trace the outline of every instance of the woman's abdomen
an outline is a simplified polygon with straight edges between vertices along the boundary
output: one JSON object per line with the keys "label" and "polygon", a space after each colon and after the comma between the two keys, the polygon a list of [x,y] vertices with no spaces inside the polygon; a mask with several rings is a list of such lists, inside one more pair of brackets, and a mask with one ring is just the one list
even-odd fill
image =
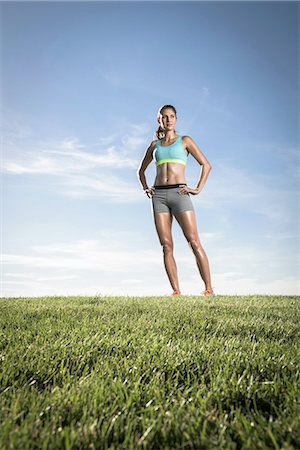
{"label": "woman's abdomen", "polygon": [[186,183],[185,178],[185,167],[183,164],[175,163],[170,163],[168,162],[156,167],[157,169],[156,176],[154,184],[157,185],[169,184],[182,183]]}

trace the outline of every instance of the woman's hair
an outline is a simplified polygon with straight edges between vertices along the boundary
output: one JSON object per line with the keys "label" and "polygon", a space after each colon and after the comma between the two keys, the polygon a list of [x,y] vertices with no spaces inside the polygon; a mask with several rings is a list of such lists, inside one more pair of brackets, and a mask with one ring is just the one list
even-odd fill
{"label": "woman's hair", "polygon": [[[169,108],[173,109],[174,112],[177,119],[177,113],[175,107],[171,105],[163,105],[163,106],[159,108],[157,116],[158,120],[159,118],[162,113],[164,109]],[[162,139],[165,135],[164,129],[159,125],[158,129],[154,132],[156,138],[158,139]]]}

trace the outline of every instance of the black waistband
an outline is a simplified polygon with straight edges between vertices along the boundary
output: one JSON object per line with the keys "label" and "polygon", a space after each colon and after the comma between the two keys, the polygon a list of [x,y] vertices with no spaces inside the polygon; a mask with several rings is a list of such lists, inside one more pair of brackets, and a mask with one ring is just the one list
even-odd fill
{"label": "black waistband", "polygon": [[161,185],[154,185],[154,188],[157,189],[165,189],[174,188],[178,187],[177,188],[181,186],[186,185],[186,183],[179,183],[175,184]]}

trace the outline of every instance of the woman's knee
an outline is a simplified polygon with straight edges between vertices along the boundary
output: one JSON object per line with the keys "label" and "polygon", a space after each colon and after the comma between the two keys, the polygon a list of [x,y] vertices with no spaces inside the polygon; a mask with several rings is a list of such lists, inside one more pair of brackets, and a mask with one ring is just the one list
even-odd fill
{"label": "woman's knee", "polygon": [[193,237],[187,238],[187,239],[189,246],[193,249],[191,250],[198,251],[202,249],[202,247],[199,238],[195,236],[191,236]]}
{"label": "woman's knee", "polygon": [[161,243],[163,250],[164,254],[173,253],[173,242],[169,240],[164,241],[162,244]]}

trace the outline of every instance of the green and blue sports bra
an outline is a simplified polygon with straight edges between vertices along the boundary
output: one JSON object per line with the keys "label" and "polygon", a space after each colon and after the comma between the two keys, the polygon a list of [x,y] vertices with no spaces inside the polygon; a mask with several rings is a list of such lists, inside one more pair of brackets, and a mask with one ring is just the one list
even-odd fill
{"label": "green and blue sports bra", "polygon": [[186,165],[187,159],[187,154],[185,149],[182,143],[182,136],[179,136],[174,143],[167,146],[161,146],[160,139],[157,140],[156,145],[153,152],[153,156],[156,162],[156,167],[166,162],[174,162]]}

